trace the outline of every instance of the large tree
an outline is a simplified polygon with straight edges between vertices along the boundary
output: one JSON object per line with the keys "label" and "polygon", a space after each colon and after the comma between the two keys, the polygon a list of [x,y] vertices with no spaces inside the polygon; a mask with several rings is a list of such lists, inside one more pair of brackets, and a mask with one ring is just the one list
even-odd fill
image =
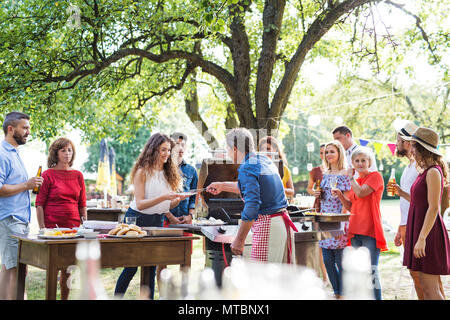
{"label": "large tree", "polygon": [[[334,26],[339,32],[351,34],[356,56],[377,56],[377,48],[392,42],[386,37],[377,37],[374,26],[369,28],[374,7],[381,2],[401,9],[405,14],[418,18],[412,26],[417,31],[409,31],[414,35],[419,33],[432,50],[434,45],[430,35],[425,32],[421,19],[402,5],[390,1],[372,0],[301,0],[292,2],[280,0],[192,0],[188,1],[172,0],[75,0],[70,3],[63,1],[32,0],[14,1],[2,1],[0,16],[0,41],[2,48],[0,55],[0,107],[2,111],[19,108],[28,112],[33,116],[35,128],[44,139],[55,135],[61,124],[68,123],[83,130],[88,138],[94,139],[115,132],[127,133],[128,128],[142,125],[145,120],[150,126],[157,115],[157,100],[183,88],[185,96],[185,108],[191,120],[198,122],[200,131],[208,131],[208,125],[199,112],[197,88],[202,75],[219,84],[224,93],[222,97],[226,112],[224,116],[227,125],[254,128],[278,129],[280,118],[284,113],[301,68],[308,56],[321,55],[324,50],[338,53],[339,40],[335,43],[331,37],[321,42]],[[422,1],[426,5],[435,1]]]}

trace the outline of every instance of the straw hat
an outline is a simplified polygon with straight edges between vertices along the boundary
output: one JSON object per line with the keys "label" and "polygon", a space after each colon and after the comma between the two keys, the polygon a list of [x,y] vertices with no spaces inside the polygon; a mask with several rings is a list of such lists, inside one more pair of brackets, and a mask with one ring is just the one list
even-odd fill
{"label": "straw hat", "polygon": [[411,139],[413,141],[415,141],[423,146],[427,150],[440,156],[442,156],[442,155],[437,149],[439,142],[439,135],[433,130],[428,128],[420,127],[412,134]]}
{"label": "straw hat", "polygon": [[399,129],[398,128],[397,132],[403,140],[405,140],[410,141],[412,135],[417,129],[419,127],[412,122],[408,121]]}

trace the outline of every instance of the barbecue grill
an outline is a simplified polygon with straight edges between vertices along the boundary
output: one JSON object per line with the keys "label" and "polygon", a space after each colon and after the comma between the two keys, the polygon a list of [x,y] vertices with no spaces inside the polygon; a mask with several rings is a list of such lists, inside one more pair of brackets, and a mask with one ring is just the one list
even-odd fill
{"label": "barbecue grill", "polygon": [[[205,265],[213,269],[218,287],[222,284],[222,273],[225,267],[232,261],[233,257],[230,246],[239,228],[239,220],[244,207],[244,203],[240,196],[233,193],[223,192],[218,195],[213,195],[203,190],[201,195],[207,208],[207,219],[211,217],[224,221],[224,225],[173,225],[172,227],[183,227],[193,233],[204,236],[205,242]],[[299,232],[294,233],[296,258],[297,264],[309,267],[320,273],[319,258],[319,249],[318,242],[321,238],[330,236],[332,232],[339,232],[340,222],[336,220],[325,222],[312,215],[305,215],[305,210],[301,210],[297,207],[291,205],[286,208]],[[198,189],[205,188],[212,182],[225,181],[237,181],[239,163],[238,165],[224,159],[212,159],[203,159],[199,175]],[[250,257],[252,234],[250,230],[245,243],[243,257]],[[279,168],[280,176],[283,177],[283,165],[281,159],[273,158],[274,162]],[[322,230],[327,232],[322,235]]]}

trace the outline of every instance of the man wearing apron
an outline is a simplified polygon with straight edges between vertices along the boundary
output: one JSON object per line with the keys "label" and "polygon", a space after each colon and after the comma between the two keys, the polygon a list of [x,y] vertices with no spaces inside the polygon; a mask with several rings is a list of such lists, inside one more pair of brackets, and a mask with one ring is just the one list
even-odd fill
{"label": "man wearing apron", "polygon": [[214,182],[207,187],[207,191],[215,195],[224,191],[241,194],[244,201],[244,208],[241,214],[241,223],[237,235],[231,245],[232,253],[238,255],[243,254],[245,240],[251,228],[253,232],[251,255],[251,260],[262,262],[282,262],[295,264],[295,251],[293,231],[298,231],[292,222],[286,209],[288,204],[286,199],[282,182],[277,169],[273,162],[266,156],[256,154],[252,135],[247,129],[243,128],[232,129],[226,136],[228,156],[236,163],[241,163],[238,172],[238,182]]}

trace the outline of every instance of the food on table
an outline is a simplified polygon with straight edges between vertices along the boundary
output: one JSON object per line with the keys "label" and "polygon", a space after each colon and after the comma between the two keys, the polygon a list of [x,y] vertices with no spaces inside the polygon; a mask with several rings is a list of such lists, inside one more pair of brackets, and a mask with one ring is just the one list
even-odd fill
{"label": "food on table", "polygon": [[318,212],[312,211],[308,211],[303,213],[306,215],[314,215],[329,216],[333,216],[340,215],[343,213],[332,213]]}
{"label": "food on table", "polygon": [[52,229],[45,229],[44,234],[44,236],[48,236],[55,237],[59,236],[62,237],[76,236],[77,234],[77,230],[73,229],[68,230]]}
{"label": "food on table", "polygon": [[147,235],[147,232],[143,230],[138,226],[133,224],[129,225],[124,223],[120,223],[113,229],[108,232],[108,235],[126,236],[133,237]]}
{"label": "food on table", "polygon": [[208,218],[210,219],[206,219],[202,218],[195,222],[194,224],[199,225],[220,225],[226,223],[222,220],[220,219],[216,219],[213,217]]}

